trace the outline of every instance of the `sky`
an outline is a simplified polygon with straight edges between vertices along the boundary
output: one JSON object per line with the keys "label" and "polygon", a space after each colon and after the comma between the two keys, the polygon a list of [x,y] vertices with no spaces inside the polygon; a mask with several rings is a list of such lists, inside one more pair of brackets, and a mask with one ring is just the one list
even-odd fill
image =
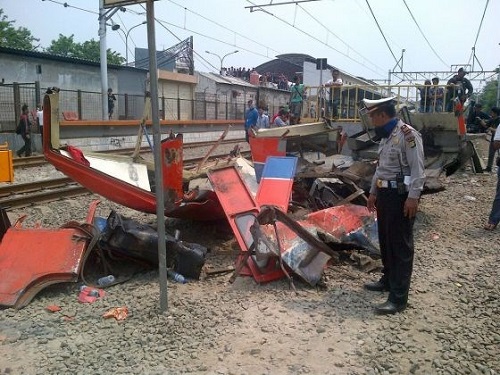
{"label": "sky", "polygon": [[[461,66],[474,71],[493,71],[500,65],[500,27],[498,22],[500,13],[500,0],[319,0],[294,4],[249,8],[254,5],[278,4],[289,0],[159,0],[154,2],[156,50],[165,49],[190,36],[194,37],[195,70],[208,72],[220,70],[220,57],[236,50],[240,51],[224,57],[224,66],[253,68],[284,53],[303,53],[318,58],[327,58],[328,63],[349,74],[375,80],[386,80],[390,71],[420,72],[455,71]],[[27,27],[40,41],[40,47],[46,47],[61,34],[67,36],[74,35],[75,42],[83,42],[91,39],[99,40],[98,27],[99,0],[0,0],[0,7],[16,27]],[[107,28],[106,39],[108,47],[126,57],[125,35],[130,29],[128,40],[129,60],[133,60],[133,47],[147,48],[147,26],[141,24],[146,18],[145,4],[127,6],[125,12],[117,11],[108,22],[122,26],[117,32]]]}

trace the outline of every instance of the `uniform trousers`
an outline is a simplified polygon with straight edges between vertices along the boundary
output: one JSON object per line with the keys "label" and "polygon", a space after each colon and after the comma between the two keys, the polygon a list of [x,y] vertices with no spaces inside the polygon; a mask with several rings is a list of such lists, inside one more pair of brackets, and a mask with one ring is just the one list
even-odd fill
{"label": "uniform trousers", "polygon": [[500,221],[500,166],[498,167],[497,168],[497,181],[495,198],[494,198],[491,211],[489,217],[489,223],[497,225]]}
{"label": "uniform trousers", "polygon": [[410,218],[404,216],[404,204],[408,194],[398,194],[397,189],[387,188],[379,188],[377,192],[377,198],[376,203],[379,241],[383,266],[381,282],[389,287],[389,295],[388,300],[399,305],[404,305],[407,303],[411,277],[413,267],[414,249],[413,232],[414,218]]}

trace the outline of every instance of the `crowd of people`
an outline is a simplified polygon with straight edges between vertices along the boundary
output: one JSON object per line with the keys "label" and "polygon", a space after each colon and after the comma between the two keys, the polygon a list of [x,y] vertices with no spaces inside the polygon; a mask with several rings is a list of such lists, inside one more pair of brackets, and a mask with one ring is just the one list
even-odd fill
{"label": "crowd of people", "polygon": [[[229,76],[233,77],[240,78],[253,84],[264,86],[268,86],[274,88],[282,90],[290,90],[290,85],[289,81],[287,77],[284,73],[274,73],[268,72],[261,74],[254,69],[256,68],[249,68],[241,67],[237,68],[231,67],[229,68],[222,68],[221,75],[225,76]],[[252,79],[253,74],[255,76],[255,80]]]}
{"label": "crowd of people", "polygon": [[278,112],[270,117],[267,106],[263,103],[261,103],[256,107],[254,104],[253,100],[248,100],[245,115],[245,133],[247,143],[248,141],[248,131],[250,130],[267,129],[277,127],[282,127],[296,123],[293,115],[290,111],[289,106],[281,106]]}
{"label": "crowd of people", "polygon": [[254,68],[250,69],[250,68],[241,67],[235,68],[231,66],[232,67],[228,68],[223,67],[222,70],[221,75],[226,76],[230,76],[240,78],[244,80],[249,81],[250,79],[250,73],[255,70]]}
{"label": "crowd of people", "polygon": [[422,86],[417,86],[420,96],[419,111],[424,113],[433,112],[441,112],[445,111],[449,112],[453,112],[458,102],[463,102],[472,95],[473,87],[470,81],[464,76],[469,73],[462,68],[460,68],[455,75],[448,80],[445,88],[439,85],[439,77],[435,77],[430,80],[425,80],[424,85]]}

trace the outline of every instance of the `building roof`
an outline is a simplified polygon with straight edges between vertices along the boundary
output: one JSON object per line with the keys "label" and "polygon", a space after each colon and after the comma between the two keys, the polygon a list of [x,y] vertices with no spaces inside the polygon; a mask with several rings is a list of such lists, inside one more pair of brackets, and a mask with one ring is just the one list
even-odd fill
{"label": "building roof", "polygon": [[[288,54],[277,55],[275,59],[262,64],[256,67],[255,70],[261,74],[270,73],[275,74],[279,74],[283,73],[290,81],[293,76],[298,74],[302,74],[304,60],[312,63],[316,63],[316,58],[306,54],[296,53],[290,53]],[[334,67],[330,65],[326,65],[325,69],[330,69]]]}
{"label": "building roof", "polygon": [[[285,54],[277,55],[275,59],[262,64],[256,67],[255,70],[260,74],[270,73],[274,75],[284,74],[290,81],[294,75],[299,75],[303,74],[303,65],[305,61],[316,64],[317,59],[309,55],[300,53],[291,53]],[[337,69],[341,72],[343,76],[347,76],[354,77],[360,80],[364,81],[368,84],[375,84],[375,83],[364,78],[350,74],[332,65],[328,64],[323,69]]]}
{"label": "building roof", "polygon": [[[0,53],[22,56],[26,57],[39,58],[47,60],[63,62],[70,63],[76,63],[82,65],[95,66],[99,67],[101,62],[97,62],[80,58],[70,57],[43,52],[25,50],[21,49],[0,46]],[[108,64],[108,68],[118,69],[137,70],[144,71],[144,69],[120,65]]]}
{"label": "building roof", "polygon": [[204,77],[214,81],[219,84],[224,84],[251,87],[255,88],[256,86],[251,84],[247,81],[244,80],[240,78],[229,76],[223,76],[219,74],[203,72],[196,71],[196,73]]}

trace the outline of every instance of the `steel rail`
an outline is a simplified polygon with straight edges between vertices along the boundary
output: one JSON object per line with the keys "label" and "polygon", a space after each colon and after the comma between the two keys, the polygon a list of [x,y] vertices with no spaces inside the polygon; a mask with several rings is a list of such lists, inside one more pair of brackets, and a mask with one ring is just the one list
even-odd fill
{"label": "steel rail", "polygon": [[[19,158],[13,158],[13,164],[14,168],[18,168],[38,166],[43,165],[47,163],[45,159],[44,155],[36,155],[27,157]],[[204,141],[202,142],[189,142],[184,144],[183,147],[185,149],[190,149],[202,147],[207,147],[213,145],[218,141]],[[101,153],[111,153],[123,155],[124,154],[132,154],[135,148],[122,148],[124,149],[119,149],[99,151]],[[245,139],[231,139],[222,141],[220,144],[221,145],[235,144],[245,142]],[[149,147],[141,147],[141,153],[146,153],[151,152]]]}
{"label": "steel rail", "polygon": [[49,188],[51,189],[65,186],[69,184],[76,184],[73,180],[67,177],[63,177],[61,178],[41,180],[25,183],[15,184],[0,186],[0,197],[3,197],[16,194],[22,194],[29,193]]}
{"label": "steel rail", "polygon": [[48,191],[35,194],[24,195],[17,197],[12,197],[4,198],[0,199],[0,206],[9,211],[9,210],[21,208],[33,205],[35,203],[43,203],[60,200],[64,198],[76,197],[85,194],[91,194],[86,188],[78,185],[60,189],[56,189]]}
{"label": "steel rail", "polygon": [[[42,180],[32,182],[0,186],[0,206],[8,211],[34,205],[40,203],[45,203],[78,196],[92,193],[84,187],[78,184],[68,177]],[[195,158],[186,158],[184,161],[186,169],[191,169],[196,167],[197,163],[204,159],[204,157],[197,157]],[[208,164],[227,157],[227,153],[212,156],[208,160]],[[241,152],[242,155],[248,156],[251,152]],[[45,189],[50,189],[50,190],[33,193]]]}

